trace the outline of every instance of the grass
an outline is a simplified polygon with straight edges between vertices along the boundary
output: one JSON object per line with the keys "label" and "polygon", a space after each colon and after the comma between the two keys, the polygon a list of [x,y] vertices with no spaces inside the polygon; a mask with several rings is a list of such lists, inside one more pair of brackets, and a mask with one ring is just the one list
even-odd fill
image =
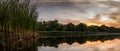
{"label": "grass", "polygon": [[[28,47],[30,42],[31,45],[33,41],[34,44],[34,39],[36,35],[37,27],[37,21],[38,15],[36,11],[36,7],[35,6],[31,6],[30,4],[30,0],[0,0],[0,43],[4,43],[6,45],[3,45],[5,49],[6,48],[9,50],[11,49],[7,48],[7,47],[11,46],[12,43],[10,42],[14,42],[20,39],[22,39],[22,42],[23,46]],[[17,48],[17,47],[18,46],[14,47]],[[18,44],[17,42],[16,44]],[[13,46],[15,46],[14,44]]]}

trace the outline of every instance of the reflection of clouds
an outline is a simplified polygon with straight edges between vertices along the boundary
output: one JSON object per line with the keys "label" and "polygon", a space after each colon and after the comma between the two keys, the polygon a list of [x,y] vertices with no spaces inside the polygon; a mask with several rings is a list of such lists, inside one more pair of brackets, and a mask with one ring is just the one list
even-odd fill
{"label": "reflection of clouds", "polygon": [[38,51],[120,51],[120,40],[119,39],[116,39],[112,40],[108,40],[104,42],[100,42],[100,41],[93,42],[87,41],[86,43],[82,44],[80,44],[76,42],[71,45],[70,45],[66,43],[65,43],[58,45],[58,48],[50,47],[45,47],[41,46],[43,47],[38,47]]}

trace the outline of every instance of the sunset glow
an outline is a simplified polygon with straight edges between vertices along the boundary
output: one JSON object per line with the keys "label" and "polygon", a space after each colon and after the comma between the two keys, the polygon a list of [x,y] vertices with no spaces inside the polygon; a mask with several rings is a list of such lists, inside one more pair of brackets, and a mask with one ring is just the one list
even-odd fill
{"label": "sunset glow", "polygon": [[0,0],[0,51],[120,51],[120,0]]}
{"label": "sunset glow", "polygon": [[120,5],[120,0],[39,0],[38,8],[37,10],[39,13],[39,17],[38,21],[46,21],[53,20],[57,19],[60,23],[66,24],[71,22],[76,25],[77,24],[82,23],[80,22],[85,23],[89,25],[96,25],[101,26],[99,25],[105,24],[110,26],[117,27],[117,28],[120,27],[120,22],[119,24],[120,20],[119,22],[120,18],[119,16],[120,14],[120,8],[119,3]]}
{"label": "sunset glow", "polygon": [[99,24],[91,23],[87,23],[87,26],[95,25],[96,26],[100,26],[104,24]]}

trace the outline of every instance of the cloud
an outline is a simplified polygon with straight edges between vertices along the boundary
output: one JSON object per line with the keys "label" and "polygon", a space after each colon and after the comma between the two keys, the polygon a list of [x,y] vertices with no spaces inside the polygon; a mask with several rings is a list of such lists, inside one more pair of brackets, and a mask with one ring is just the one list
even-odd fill
{"label": "cloud", "polygon": [[[38,20],[52,20],[56,19],[60,21],[62,22],[60,23],[66,23],[73,22],[75,24],[82,23],[80,22],[87,23],[102,24],[104,24],[116,27],[120,27],[120,22],[119,24],[120,20],[120,2],[116,0],[112,1],[114,0],[94,0],[95,1],[97,2],[93,2],[93,0],[89,0],[84,0],[85,2],[82,2],[83,0],[62,0],[64,1],[60,0],[38,0],[44,3],[40,3],[38,4],[39,8],[37,10],[39,14],[39,18]],[[86,1],[91,1],[89,2]],[[105,16],[105,20],[104,18]],[[53,1],[55,2],[52,2]]]}
{"label": "cloud", "polygon": [[91,24],[100,25],[105,24],[105,25],[114,27],[119,28],[120,26],[120,22],[119,24],[120,20],[120,15],[114,15],[114,16],[111,14],[107,14],[109,15],[100,15],[93,18],[90,18],[86,19],[84,23],[90,24],[93,25]]}
{"label": "cloud", "polygon": [[[39,1],[39,2],[99,2],[99,1],[117,1],[117,2],[120,2],[120,0],[36,0],[36,1]],[[35,0],[34,0],[35,1]]]}

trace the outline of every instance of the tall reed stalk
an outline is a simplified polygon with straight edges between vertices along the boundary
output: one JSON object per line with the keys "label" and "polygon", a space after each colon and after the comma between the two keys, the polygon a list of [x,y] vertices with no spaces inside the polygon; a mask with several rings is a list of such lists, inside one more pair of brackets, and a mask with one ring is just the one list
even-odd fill
{"label": "tall reed stalk", "polygon": [[25,30],[23,31],[27,30],[32,31],[36,30],[37,18],[38,16],[37,15],[36,8],[31,6],[30,5],[30,1],[28,0],[0,0],[0,30],[3,31],[14,31],[19,30],[20,31]]}
{"label": "tall reed stalk", "polygon": [[[15,39],[15,42],[17,37],[18,37],[19,34],[20,39],[26,40],[27,41],[25,42],[29,42],[27,40],[31,38],[32,37],[36,36],[34,34],[36,33],[37,29],[37,21],[38,15],[36,11],[36,7],[31,5],[30,4],[30,0],[0,0],[0,39],[2,39],[0,42],[4,41],[4,44],[10,44],[11,40],[12,41],[14,42],[14,39]],[[18,34],[18,35],[14,35],[14,33],[17,34]],[[9,38],[4,38],[7,36]],[[16,37],[14,38],[12,37]]]}

